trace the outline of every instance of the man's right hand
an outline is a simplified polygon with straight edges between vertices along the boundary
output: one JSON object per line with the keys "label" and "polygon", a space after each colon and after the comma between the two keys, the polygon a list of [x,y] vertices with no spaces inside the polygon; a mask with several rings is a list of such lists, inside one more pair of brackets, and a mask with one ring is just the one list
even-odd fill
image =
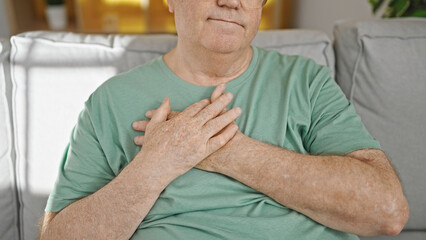
{"label": "man's right hand", "polygon": [[176,177],[180,176],[195,166],[208,156],[219,149],[232,139],[238,130],[238,126],[232,123],[241,113],[241,109],[237,107],[230,110],[225,113],[221,114],[223,110],[232,100],[232,93],[225,93],[212,102],[208,99],[202,100],[190,106],[171,120],[166,120],[171,111],[169,99],[165,99],[160,107],[153,112],[152,119],[147,123],[144,138],[144,143],[140,153],[148,157],[148,159],[157,159],[164,174],[171,174]]}

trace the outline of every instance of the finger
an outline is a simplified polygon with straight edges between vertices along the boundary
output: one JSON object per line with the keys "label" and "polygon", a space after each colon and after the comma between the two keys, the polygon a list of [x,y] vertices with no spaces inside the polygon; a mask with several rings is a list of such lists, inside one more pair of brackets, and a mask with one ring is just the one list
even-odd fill
{"label": "finger", "polygon": [[150,110],[146,112],[145,115],[147,118],[151,119],[154,111],[156,110]]}
{"label": "finger", "polygon": [[223,133],[217,136],[212,138],[207,142],[208,146],[209,153],[212,153],[216,151],[222,147],[227,143],[234,137],[238,130],[238,126],[235,124],[230,124],[224,129]]}
{"label": "finger", "polygon": [[150,121],[137,121],[133,122],[132,126],[134,130],[141,131],[145,131],[146,129],[146,127],[149,122]]}
{"label": "finger", "polygon": [[[221,84],[216,87],[216,88],[213,92],[211,98],[211,102],[215,101],[218,97],[223,94],[226,88],[226,84]],[[228,111],[227,107],[226,109],[225,107],[222,112],[219,114],[221,115]]]}
{"label": "finger", "polygon": [[[223,133],[226,128],[225,128],[221,130],[212,137],[211,138],[215,137]],[[237,125],[236,127],[238,127],[238,125],[234,122],[230,123],[230,125]]]}
{"label": "finger", "polygon": [[138,135],[140,136],[136,136],[134,139],[134,143],[139,146],[142,146],[144,141],[144,136],[142,135]]}
{"label": "finger", "polygon": [[170,99],[167,97],[166,97],[160,107],[155,111],[153,113],[151,121],[156,122],[162,122],[167,120],[167,116],[168,116],[171,110],[170,105]]}
{"label": "finger", "polygon": [[204,99],[200,101],[193,104],[185,109],[182,113],[184,115],[192,117],[198,113],[203,109],[210,104],[210,100],[208,99]]}
{"label": "finger", "polygon": [[[170,114],[169,114],[167,119],[170,120],[168,119],[172,119],[177,116],[180,112],[178,111],[171,111]],[[146,112],[145,116],[150,119],[152,118],[152,115],[155,110],[150,110]]]}
{"label": "finger", "polygon": [[212,94],[211,97],[211,102],[215,101],[218,98],[224,93],[226,86],[226,84],[219,84],[215,89]]}
{"label": "finger", "polygon": [[234,121],[237,118],[241,115],[241,109],[238,107],[232,109],[224,114],[217,117],[209,121],[204,125],[204,129],[211,135],[209,136],[213,136],[219,132]]}
{"label": "finger", "polygon": [[224,94],[223,94],[215,101],[203,109],[195,116],[203,125],[208,121],[212,119],[221,113],[226,106],[231,102],[232,98],[233,98],[232,93],[228,92]]}

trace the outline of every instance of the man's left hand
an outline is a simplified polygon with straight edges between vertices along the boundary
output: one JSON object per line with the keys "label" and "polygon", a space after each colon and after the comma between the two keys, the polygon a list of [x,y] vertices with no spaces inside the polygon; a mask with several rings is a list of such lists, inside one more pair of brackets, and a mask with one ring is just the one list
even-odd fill
{"label": "man's left hand", "polygon": [[[225,162],[223,161],[227,158],[224,158],[229,151],[232,151],[233,146],[240,146],[245,136],[245,135],[238,130],[235,136],[223,147],[217,151],[213,153],[206,158],[197,165],[195,167],[202,170],[213,172],[219,172],[219,171]],[[144,121],[135,121],[133,124],[133,130],[144,132],[149,121],[150,120]],[[211,101],[213,101],[221,95],[224,91],[226,86],[223,84],[220,86],[213,92],[211,97]],[[136,145],[141,146],[143,145],[144,137],[143,135],[138,135],[134,141]],[[178,111],[171,111],[167,119],[168,120],[172,119],[181,113]],[[146,112],[146,117],[151,119],[155,109]],[[224,109],[221,115],[228,111]],[[227,162],[226,164],[228,165],[231,163]],[[232,124],[236,124],[235,122]]]}

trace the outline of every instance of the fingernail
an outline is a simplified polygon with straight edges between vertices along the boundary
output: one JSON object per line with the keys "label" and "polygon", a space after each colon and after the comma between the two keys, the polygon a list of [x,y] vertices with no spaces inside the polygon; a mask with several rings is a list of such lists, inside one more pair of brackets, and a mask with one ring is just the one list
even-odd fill
{"label": "fingernail", "polygon": [[152,110],[150,110],[146,112],[146,116],[149,117],[152,115]]}
{"label": "fingernail", "polygon": [[231,92],[227,92],[226,94],[225,92],[225,96],[228,98],[232,98],[233,96]]}
{"label": "fingernail", "polygon": [[137,124],[138,126],[137,122],[133,122],[132,126],[134,127],[132,128],[137,128]]}
{"label": "fingernail", "polygon": [[241,114],[242,111],[241,108],[238,107],[234,109],[234,110],[237,115]]}

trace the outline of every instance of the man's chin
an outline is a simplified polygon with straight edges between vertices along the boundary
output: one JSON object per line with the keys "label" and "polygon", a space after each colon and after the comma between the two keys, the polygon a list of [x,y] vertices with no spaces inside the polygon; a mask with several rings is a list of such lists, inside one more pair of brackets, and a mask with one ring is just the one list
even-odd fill
{"label": "man's chin", "polygon": [[203,45],[205,46],[204,47],[213,52],[225,54],[228,54],[240,51],[242,49],[247,48],[250,46],[248,45],[246,46],[237,41],[227,40],[216,40]]}

